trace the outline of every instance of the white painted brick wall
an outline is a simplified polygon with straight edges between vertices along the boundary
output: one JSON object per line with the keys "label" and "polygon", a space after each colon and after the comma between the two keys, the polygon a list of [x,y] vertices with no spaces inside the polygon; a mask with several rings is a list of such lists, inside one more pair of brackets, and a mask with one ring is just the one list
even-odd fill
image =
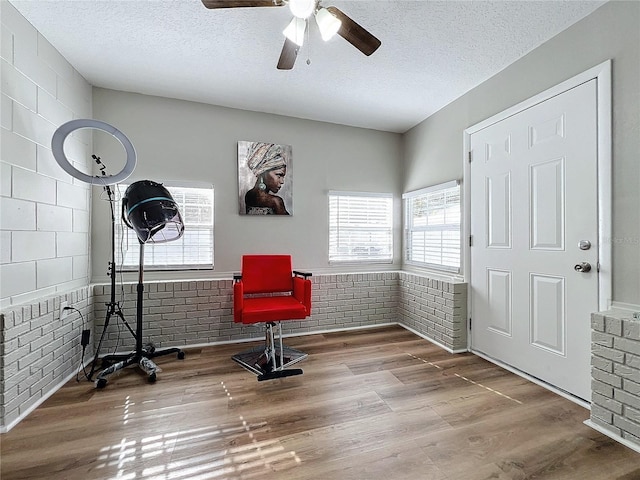
{"label": "white painted brick wall", "polygon": [[[81,363],[81,331],[86,328],[92,330],[93,302],[89,295],[89,286],[65,294],[45,298],[37,302],[11,307],[0,314],[0,321],[2,329],[3,379],[0,395],[0,428],[5,429],[11,426],[60,387],[67,380],[76,373]],[[60,304],[64,301],[81,312],[84,319],[75,311],[71,311],[64,319],[60,319]],[[93,355],[93,347],[89,345],[84,359],[90,359]]]}
{"label": "white painted brick wall", "polygon": [[592,327],[592,398],[591,421],[602,428],[640,447],[640,321],[620,312],[609,311],[592,315],[591,321]]}
{"label": "white painted brick wall", "polygon": [[[0,64],[2,77],[2,119],[0,161],[2,180],[0,184],[0,226],[1,240],[10,242],[8,248],[3,245],[0,279],[0,309],[22,304],[56,292],[61,293],[88,285],[90,274],[88,266],[89,236],[90,185],[77,181],[64,172],[55,162],[50,147],[52,135],[59,125],[74,118],[92,118],[91,87],[74,69],[8,1],[0,3],[2,43]],[[71,135],[78,168],[91,168],[91,137],[85,134]]]}
{"label": "white painted brick wall", "polygon": [[[50,147],[52,135],[59,125],[71,119],[92,117],[91,87],[9,2],[0,3],[1,33],[0,65],[2,80],[1,84],[0,175],[0,239],[2,243],[0,269],[1,349],[0,416],[2,428],[9,426],[49,395],[78,368],[80,361],[80,322],[78,314],[69,315],[63,322],[59,320],[59,302],[65,299],[83,311],[88,329],[92,329],[92,302],[88,299],[89,265],[90,186],[77,181],[64,172],[55,162]],[[78,168],[91,169],[91,137],[84,134],[72,135]]]}
{"label": "white painted brick wall", "polygon": [[[371,326],[392,323],[402,323],[453,351],[466,349],[466,289],[464,284],[454,284],[396,272],[328,275],[312,276],[312,315],[307,320],[283,322],[283,331],[286,335]],[[264,326],[260,325],[245,326],[233,323],[232,300],[232,283],[228,279],[191,282],[158,282],[146,283],[143,298],[143,322],[144,342],[151,341],[158,347],[178,346],[236,341],[261,338]],[[101,354],[115,350],[123,352],[133,349],[134,339],[119,319],[112,315],[100,349]],[[136,315],[136,284],[125,284],[121,290],[118,286],[117,299],[127,322],[135,331]],[[106,303],[110,301],[110,285],[96,285],[94,289],[96,330],[102,333],[107,310]],[[401,299],[410,296],[427,298],[430,306],[407,313],[407,307],[401,307]]]}
{"label": "white painted brick wall", "polygon": [[[232,282],[228,280],[207,281],[177,282],[161,282],[145,284],[143,300],[143,322],[144,342],[151,341],[158,347],[179,346],[236,341],[262,338],[264,325],[242,325],[233,323],[232,300]],[[398,291],[397,272],[347,275],[325,275],[312,277],[312,316],[305,321],[288,321],[283,323],[283,333],[288,334],[301,334],[324,330],[334,330],[396,322]],[[126,351],[134,348],[134,339],[120,320],[112,316],[99,352]],[[136,284],[126,284],[122,296],[118,287],[117,297],[126,320],[135,331],[136,319]],[[106,303],[110,301],[110,285],[94,286],[96,330],[99,336],[103,329],[106,316]]]}
{"label": "white painted brick wall", "polygon": [[426,277],[406,272],[399,272],[399,279],[400,292],[399,311],[400,322],[412,329],[452,351],[467,350],[467,293],[466,284],[449,282]]}

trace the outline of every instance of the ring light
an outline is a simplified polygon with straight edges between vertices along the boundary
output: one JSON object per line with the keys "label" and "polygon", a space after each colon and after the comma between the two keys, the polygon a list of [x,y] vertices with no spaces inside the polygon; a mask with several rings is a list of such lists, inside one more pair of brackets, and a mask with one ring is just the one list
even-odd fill
{"label": "ring light", "polygon": [[[65,123],[56,130],[52,138],[51,146],[54,157],[62,169],[72,176],[84,182],[93,184],[98,183],[105,185],[109,185],[118,183],[129,177],[132,173],[136,164],[136,153],[132,144],[124,134],[114,127],[104,122],[91,119],[76,119]],[[81,128],[92,128],[104,131],[114,136],[123,146],[126,152],[127,157],[125,166],[120,172],[114,175],[88,175],[76,169],[67,158],[64,153],[64,143],[68,135],[74,131]]]}

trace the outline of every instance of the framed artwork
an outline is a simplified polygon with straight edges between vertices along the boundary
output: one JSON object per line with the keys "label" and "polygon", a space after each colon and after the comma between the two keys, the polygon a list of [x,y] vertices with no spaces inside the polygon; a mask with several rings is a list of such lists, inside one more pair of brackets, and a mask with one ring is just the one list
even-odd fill
{"label": "framed artwork", "polygon": [[292,149],[290,145],[282,145],[264,142],[238,141],[238,148],[239,214],[244,215],[293,215],[293,208],[292,187],[293,183],[292,160]]}

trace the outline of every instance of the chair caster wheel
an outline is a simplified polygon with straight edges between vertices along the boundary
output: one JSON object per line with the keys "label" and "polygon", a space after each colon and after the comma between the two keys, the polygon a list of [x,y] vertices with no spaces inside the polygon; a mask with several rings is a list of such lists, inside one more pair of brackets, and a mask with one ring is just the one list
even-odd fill
{"label": "chair caster wheel", "polygon": [[97,389],[101,389],[105,387],[107,384],[107,380],[103,378],[99,378],[96,382],[96,387]]}
{"label": "chair caster wheel", "polygon": [[149,383],[155,383],[157,379],[156,372],[154,372],[150,374],[148,378]]}
{"label": "chair caster wheel", "polygon": [[180,351],[179,353],[178,351],[177,358],[181,360],[185,358],[185,353],[182,351]]}

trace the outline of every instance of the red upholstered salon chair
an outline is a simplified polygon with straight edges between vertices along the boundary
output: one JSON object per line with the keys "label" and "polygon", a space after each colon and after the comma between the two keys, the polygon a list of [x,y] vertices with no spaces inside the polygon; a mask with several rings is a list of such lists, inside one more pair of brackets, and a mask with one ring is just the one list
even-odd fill
{"label": "red upholstered salon chair", "polygon": [[265,344],[234,355],[232,359],[248,370],[258,375],[259,381],[288,376],[302,374],[302,369],[286,369],[290,366],[306,358],[307,354],[283,345],[281,321],[305,319],[311,312],[311,282],[308,278],[312,274],[292,270],[291,255],[243,255],[242,260],[242,274],[234,274],[234,322],[245,324],[266,323]]}

